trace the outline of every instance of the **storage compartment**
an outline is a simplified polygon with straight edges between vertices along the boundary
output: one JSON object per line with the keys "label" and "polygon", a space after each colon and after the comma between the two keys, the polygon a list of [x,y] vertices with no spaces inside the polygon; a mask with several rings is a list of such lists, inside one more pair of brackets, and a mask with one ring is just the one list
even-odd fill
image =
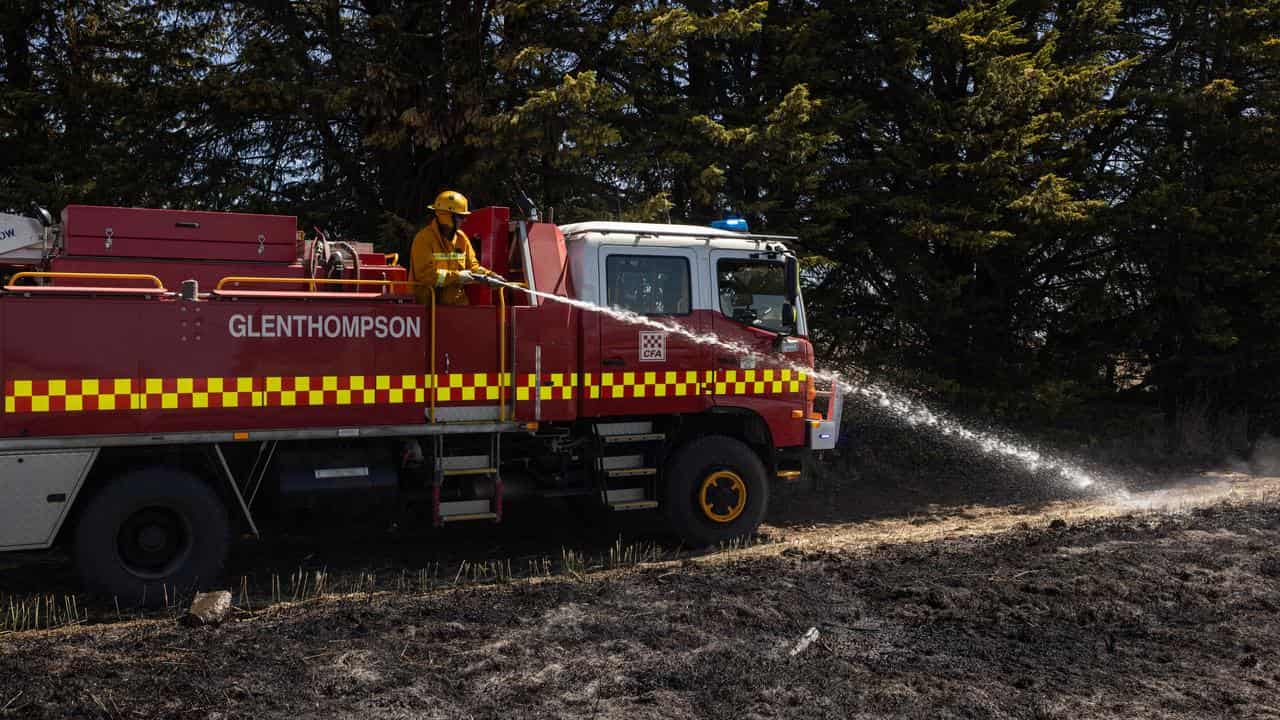
{"label": "storage compartment", "polygon": [[0,453],[0,496],[5,499],[0,505],[0,550],[35,549],[46,548],[52,543],[98,451],[84,450],[35,452],[31,451]]}
{"label": "storage compartment", "polygon": [[290,263],[296,259],[296,217],[288,216],[71,205],[64,209],[62,216],[62,230],[66,255],[77,256],[238,261]]}
{"label": "storage compartment", "polygon": [[377,446],[345,448],[328,448],[316,443],[309,443],[299,448],[282,452],[277,456],[278,482],[278,509],[286,520],[296,524],[303,524],[320,519],[353,518],[384,513],[395,506],[399,488],[395,459],[389,448]]}

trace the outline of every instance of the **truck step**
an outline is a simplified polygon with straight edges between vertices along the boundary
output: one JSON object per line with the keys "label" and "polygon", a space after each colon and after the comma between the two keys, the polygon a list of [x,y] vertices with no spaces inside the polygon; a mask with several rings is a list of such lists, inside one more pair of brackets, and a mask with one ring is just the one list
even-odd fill
{"label": "truck step", "polygon": [[598,459],[598,469],[603,470],[613,470],[645,467],[646,463],[644,454],[631,454],[627,455],[621,455],[605,456]]}
{"label": "truck step", "polygon": [[666,437],[665,433],[634,433],[636,434],[616,435],[609,435],[601,436],[601,440],[606,444],[615,444],[663,441]]}
{"label": "truck step", "polygon": [[475,455],[457,455],[438,458],[438,465],[444,476],[474,475],[481,474],[492,474],[497,471],[493,466],[493,460],[488,455],[479,454]]}
{"label": "truck step", "polygon": [[484,467],[480,468],[461,469],[451,470],[446,470],[442,472],[445,477],[471,475],[487,475],[496,473],[498,469],[491,467]]}
{"label": "truck step", "polygon": [[648,494],[644,488],[621,488],[623,489],[607,490],[605,499],[606,504],[612,507],[616,505],[649,500]]}
{"label": "truck step", "polygon": [[439,506],[439,513],[442,521],[447,521],[458,518],[469,519],[478,519],[474,516],[486,514],[491,514],[490,500],[468,500],[462,501],[441,502]]}
{"label": "truck step", "polygon": [[484,512],[480,513],[474,513],[442,516],[441,521],[445,523],[480,520],[497,520],[497,514],[492,512]]}
{"label": "truck step", "polygon": [[638,500],[615,503],[611,503],[609,506],[611,510],[618,511],[623,511],[653,509],[659,507],[658,501],[652,500]]}
{"label": "truck step", "polygon": [[657,468],[628,468],[624,469],[613,469],[605,471],[607,477],[611,478],[630,477],[638,477],[653,476],[657,474]]}

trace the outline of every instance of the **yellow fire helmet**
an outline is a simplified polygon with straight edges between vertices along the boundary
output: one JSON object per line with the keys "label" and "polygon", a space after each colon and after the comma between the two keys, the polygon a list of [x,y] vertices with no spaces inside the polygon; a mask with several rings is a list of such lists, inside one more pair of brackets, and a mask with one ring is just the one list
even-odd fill
{"label": "yellow fire helmet", "polygon": [[447,212],[462,216],[466,216],[470,214],[467,198],[459,192],[451,190],[447,190],[440,193],[436,198],[433,204],[428,206],[428,210],[439,212]]}

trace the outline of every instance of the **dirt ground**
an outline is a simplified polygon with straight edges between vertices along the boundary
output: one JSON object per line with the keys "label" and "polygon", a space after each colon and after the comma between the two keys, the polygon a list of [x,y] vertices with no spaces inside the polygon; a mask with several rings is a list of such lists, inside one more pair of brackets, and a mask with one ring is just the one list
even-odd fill
{"label": "dirt ground", "polygon": [[[367,540],[352,544],[298,541],[244,550],[232,564],[229,585],[252,586],[229,622],[218,628],[185,629],[170,612],[119,620],[97,605],[84,625],[0,635],[0,718],[419,718],[506,717],[677,718],[1280,718],[1280,479],[1232,475],[1196,475],[1150,483],[1126,496],[1099,497],[1034,488],[835,484],[815,493],[778,497],[761,543],[694,556],[672,547],[640,523],[618,542],[610,529],[581,532],[563,517],[554,533],[517,527],[496,533]],[[0,564],[0,592],[57,592],[71,582],[64,558],[43,554]],[[334,579],[325,597],[268,604],[269,576],[323,566]],[[506,557],[513,575],[476,573],[476,563]],[[582,555],[566,554],[574,537]]]}

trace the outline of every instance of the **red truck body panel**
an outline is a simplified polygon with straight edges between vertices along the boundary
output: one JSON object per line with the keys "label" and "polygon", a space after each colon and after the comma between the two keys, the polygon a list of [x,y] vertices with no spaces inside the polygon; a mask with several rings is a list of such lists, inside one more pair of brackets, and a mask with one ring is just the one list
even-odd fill
{"label": "red truck body panel", "polygon": [[[478,210],[466,218],[461,228],[467,235],[481,265],[505,277],[508,275],[509,222],[509,209],[501,207],[489,207]],[[470,303],[474,305],[488,305],[494,303],[493,291],[489,286],[476,284],[465,287]]]}
{"label": "red truck body panel", "polygon": [[[405,286],[311,293],[302,285],[246,285],[184,301],[172,293],[145,295],[85,287],[99,281],[71,278],[25,293],[19,287],[0,294],[0,381],[4,385],[0,437],[18,438],[408,425],[476,419],[554,422],[591,418],[657,416],[735,409],[757,413],[770,428],[776,448],[804,445],[810,381],[795,369],[742,366],[740,359],[688,338],[554,302],[536,303],[508,289],[506,316],[501,322],[494,289],[472,290],[472,306],[436,307],[434,329],[430,309],[414,303]],[[227,275],[303,278],[292,217],[72,206],[64,214],[67,253],[52,262],[59,271],[152,273],[173,289],[186,278],[196,278],[206,293]],[[532,274],[540,290],[573,297],[564,238],[555,226],[534,223],[530,230]],[[508,210],[494,207],[473,214],[467,224],[487,266],[505,275],[510,241]],[[698,333],[713,332],[771,355],[775,335],[729,321],[716,311],[696,310],[687,315],[659,318]],[[377,254],[366,254],[360,278],[404,280],[404,267],[377,265]],[[786,361],[811,366],[812,348],[802,339]],[[113,228],[112,256],[86,256],[103,248],[105,227]]]}
{"label": "red truck body panel", "polygon": [[[427,422],[434,388],[435,408],[496,407],[504,396],[516,420],[565,421],[583,417],[658,415],[701,412],[710,406],[743,408],[758,413],[772,429],[777,447],[803,444],[803,426],[792,413],[803,408],[805,384],[794,371],[761,368],[752,370],[715,368],[691,358],[705,355],[698,345],[682,356],[676,336],[667,336],[669,361],[641,370],[638,361],[603,373],[581,371],[579,342],[583,312],[557,304],[508,308],[507,372],[500,372],[496,306],[437,307],[435,374],[429,364],[430,324],[426,308],[406,301],[377,300],[221,299],[197,302],[160,298],[8,294],[0,298],[0,371],[3,375],[5,404],[0,433],[12,437],[399,425]],[[613,328],[611,352],[639,353],[636,328]]]}
{"label": "red truck body panel", "polygon": [[[430,406],[429,324],[425,307],[409,302],[374,300],[216,300],[197,302],[129,297],[23,296],[0,296],[5,400],[3,435],[14,437],[363,426],[424,423]],[[498,405],[498,344],[496,307],[442,307],[438,309],[436,408]],[[466,343],[442,343],[441,338],[464,338]]]}
{"label": "red truck body panel", "polygon": [[[529,236],[531,251],[531,273],[534,278],[534,287],[539,291],[565,297],[575,297],[568,266],[568,256],[564,236],[556,226],[545,224],[536,224],[529,230]],[[534,304],[543,304],[545,300],[535,297]]]}

